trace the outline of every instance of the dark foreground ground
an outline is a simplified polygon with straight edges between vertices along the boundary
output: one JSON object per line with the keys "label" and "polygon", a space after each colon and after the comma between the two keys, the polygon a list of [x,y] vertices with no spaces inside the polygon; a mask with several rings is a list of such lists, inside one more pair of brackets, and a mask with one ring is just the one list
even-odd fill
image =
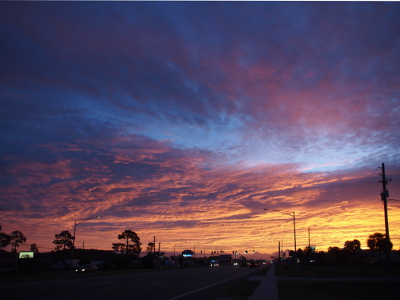
{"label": "dark foreground ground", "polygon": [[297,271],[293,268],[288,269],[276,268],[277,281],[280,300],[293,300],[304,299],[311,300],[315,299],[334,300],[338,299],[343,300],[362,299],[366,300],[373,299],[400,299],[400,269],[395,267],[391,269],[389,273],[385,267],[372,268],[368,266],[351,266],[345,265],[331,268],[319,267],[299,267]]}
{"label": "dark foreground ground", "polygon": [[[2,291],[16,295],[17,299],[78,299],[104,299],[117,298],[162,300],[177,299],[184,300],[217,299],[223,297],[240,300],[244,300],[248,298],[260,282],[247,280],[255,274],[264,275],[267,271],[267,267],[255,269],[243,268],[235,266],[227,266],[215,268],[189,268],[175,269],[108,271],[100,271],[96,273],[84,274],[71,274],[67,272],[45,272],[33,274],[9,273],[2,273],[0,279],[0,287]],[[19,290],[17,294],[11,291]]]}

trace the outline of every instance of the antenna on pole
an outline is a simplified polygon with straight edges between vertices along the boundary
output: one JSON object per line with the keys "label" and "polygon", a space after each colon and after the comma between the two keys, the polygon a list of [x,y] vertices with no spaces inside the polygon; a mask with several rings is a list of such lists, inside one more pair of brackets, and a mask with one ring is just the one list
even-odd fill
{"label": "antenna on pole", "polygon": [[391,245],[389,231],[388,213],[387,210],[387,200],[389,197],[389,193],[386,188],[386,184],[392,180],[389,181],[385,174],[385,166],[383,162],[382,164],[382,174],[379,174],[382,176],[382,180],[378,182],[382,182],[382,187],[383,191],[381,193],[381,200],[383,201],[384,205],[385,226],[386,235],[385,236],[385,242],[384,240],[386,251],[386,262],[388,271],[390,270],[391,258],[390,259]]}

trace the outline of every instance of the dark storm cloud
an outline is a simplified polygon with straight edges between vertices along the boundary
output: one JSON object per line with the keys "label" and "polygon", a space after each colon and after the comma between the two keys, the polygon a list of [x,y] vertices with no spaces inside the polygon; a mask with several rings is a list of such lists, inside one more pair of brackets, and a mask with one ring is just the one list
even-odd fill
{"label": "dark storm cloud", "polygon": [[[8,25],[4,39],[9,48],[3,49],[5,56],[14,58],[4,62],[5,68],[19,75],[5,77],[7,84],[21,84],[36,90],[31,79],[37,80],[36,86],[57,86],[61,93],[68,88],[72,104],[76,102],[75,95],[79,93],[97,97],[96,101],[112,108],[116,113],[125,110],[187,123],[202,125],[221,121],[219,113],[249,115],[258,122],[267,117],[280,123],[275,117],[284,113],[273,99],[277,96],[264,88],[266,84],[273,84],[285,90],[310,89],[322,90],[326,81],[333,83],[337,97],[341,97],[343,87],[351,87],[356,92],[368,86],[370,82],[378,80],[380,85],[391,84],[386,80],[393,77],[391,63],[398,58],[397,44],[393,38],[394,30],[384,36],[380,29],[389,26],[396,28],[396,15],[388,10],[386,5],[356,3],[352,5],[321,3],[315,5],[290,3],[278,5],[232,3],[182,4],[128,4],[123,10],[120,5],[81,3],[75,5],[52,3],[16,5],[4,21],[14,19],[18,15],[27,16],[12,26]],[[273,110],[256,114],[260,104],[258,97],[262,93]],[[248,14],[241,12],[246,7],[250,7],[257,12],[250,23]],[[233,90],[247,101],[240,103],[240,111],[232,94]],[[59,110],[53,114],[44,107],[32,107],[34,112],[48,111],[50,115],[63,115]],[[47,16],[40,22],[32,19],[32,11]],[[241,71],[248,74],[249,81],[236,79]],[[192,18],[184,12],[191,7],[198,18]],[[58,18],[53,14],[62,8],[65,17]],[[363,83],[359,86],[349,86],[356,78]],[[264,66],[264,73],[258,73],[254,66]],[[90,130],[89,124],[82,124],[81,130]],[[334,115],[341,112],[334,108],[332,122],[336,121]],[[219,16],[219,8],[229,13]],[[319,12],[333,11],[325,17]],[[360,65],[367,67],[361,74],[359,70]],[[92,115],[94,111],[86,111],[85,115]],[[354,19],[353,15],[361,17],[361,21]],[[215,74],[215,65],[220,70]],[[83,17],[92,14],[90,19]]]}

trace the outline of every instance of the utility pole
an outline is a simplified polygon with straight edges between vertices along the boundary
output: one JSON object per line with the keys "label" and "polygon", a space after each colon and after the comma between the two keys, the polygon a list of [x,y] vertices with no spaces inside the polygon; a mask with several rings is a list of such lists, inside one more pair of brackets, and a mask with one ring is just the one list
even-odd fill
{"label": "utility pole", "polygon": [[[2,229],[2,227],[0,223],[0,232]],[[2,221],[2,218],[0,214],[0,221],[1,219]],[[0,213],[1,214],[1,210],[2,210],[0,207]]]}
{"label": "utility pole", "polygon": [[295,269],[297,272],[297,252],[296,235],[296,222],[295,213],[293,210],[293,214],[291,216],[293,217],[294,233],[294,240],[295,250],[294,248],[295,254]]}
{"label": "utility pole", "polygon": [[293,217],[293,223],[294,241],[294,249],[295,265],[295,269],[297,272],[297,251],[296,234],[296,224],[295,211],[293,211],[293,213],[288,212],[288,211],[277,210],[273,209],[263,209],[266,210],[276,211],[278,212],[289,215],[289,216]]}
{"label": "utility pole", "polygon": [[383,191],[381,194],[381,198],[384,204],[385,222],[386,239],[390,240],[389,231],[388,217],[387,210],[387,198],[389,195],[389,194],[386,188],[386,185],[388,181],[385,174],[385,166],[383,162],[381,167],[382,171],[382,181],[378,181],[381,182],[382,182]]}
{"label": "utility pole", "polygon": [[383,191],[381,193],[381,200],[383,201],[384,205],[385,226],[385,232],[386,230],[385,239],[386,255],[386,261],[388,270],[390,269],[390,265],[391,261],[390,256],[391,249],[390,245],[389,224],[388,220],[387,203],[387,198],[389,197],[389,193],[386,188],[386,184],[392,180],[390,178],[389,181],[386,177],[385,170],[385,166],[383,162],[381,167],[382,171],[382,180],[378,182],[382,182],[382,187]]}
{"label": "utility pole", "polygon": [[280,241],[278,241],[278,257],[279,261],[281,257],[281,252]]}
{"label": "utility pole", "polygon": [[156,241],[155,235],[154,237],[153,250],[153,258],[155,255]]}
{"label": "utility pole", "polygon": [[310,262],[311,254],[311,246],[310,231],[310,227],[308,227],[308,247],[307,256],[308,260],[307,264],[311,263]]}

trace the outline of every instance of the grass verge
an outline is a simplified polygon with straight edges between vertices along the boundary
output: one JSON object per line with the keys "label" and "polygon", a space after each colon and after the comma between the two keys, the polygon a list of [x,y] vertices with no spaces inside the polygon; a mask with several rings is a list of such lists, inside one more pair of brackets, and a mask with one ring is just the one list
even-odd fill
{"label": "grass verge", "polygon": [[400,276],[400,271],[398,267],[392,268],[390,273],[388,274],[386,267],[376,267],[372,268],[368,266],[362,265],[355,266],[347,265],[340,265],[335,267],[311,266],[298,266],[297,271],[294,266],[290,266],[288,269],[284,268],[276,267],[275,270],[275,276],[296,277],[327,277],[325,278],[334,277],[373,277],[396,276]]}
{"label": "grass verge", "polygon": [[298,300],[300,294],[302,299],[306,299],[311,300],[315,299],[334,300],[373,299],[399,299],[400,295],[400,291],[399,282],[394,281],[369,283],[357,282],[324,282],[302,281],[278,281],[278,291],[280,300]]}
{"label": "grass verge", "polygon": [[[300,294],[302,299],[307,299],[311,300],[315,299],[334,300],[338,299],[342,300],[359,299],[400,299],[400,283],[398,279],[392,276],[400,276],[400,270],[393,267],[389,275],[385,267],[356,266],[346,265],[342,265],[328,268],[321,266],[298,266],[296,271],[293,265],[288,269],[276,267],[275,272],[275,276],[288,277],[298,277],[341,278],[344,280],[339,282],[323,281],[295,280],[278,280],[277,284],[280,300],[284,300],[299,299]],[[355,282],[350,280],[351,277],[384,277],[388,279],[383,282],[379,281],[373,282]]]}

